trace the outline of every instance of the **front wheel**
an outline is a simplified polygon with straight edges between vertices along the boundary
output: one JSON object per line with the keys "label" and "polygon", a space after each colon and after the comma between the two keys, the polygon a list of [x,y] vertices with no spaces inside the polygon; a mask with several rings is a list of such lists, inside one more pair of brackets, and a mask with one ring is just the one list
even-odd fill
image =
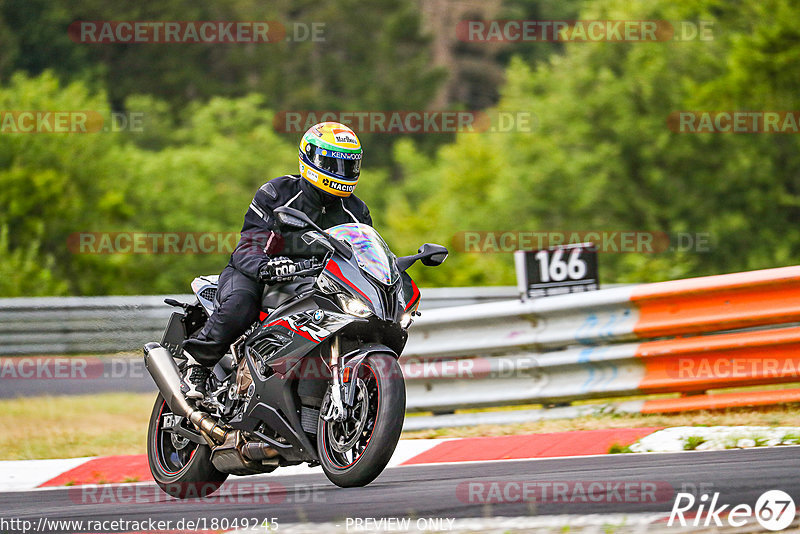
{"label": "front wheel", "polygon": [[[149,466],[154,479],[161,489],[172,496],[181,499],[206,497],[218,489],[226,479],[228,475],[217,470],[211,462],[211,450],[206,444],[198,444],[165,429],[178,420],[160,394],[156,400],[150,419],[148,431],[148,444],[147,449]],[[192,424],[182,418],[181,424],[188,430],[196,432]]]}
{"label": "front wheel", "polygon": [[[400,367],[395,356],[384,353],[375,353],[367,356],[359,366],[356,375],[350,379],[356,381],[356,393],[354,405],[349,411],[347,419],[343,422],[318,420],[317,447],[322,467],[329,480],[341,487],[358,487],[367,485],[379,475],[388,463],[397,445],[404,421],[406,397],[404,381]],[[329,399],[329,394],[324,401],[321,413],[325,413]]]}

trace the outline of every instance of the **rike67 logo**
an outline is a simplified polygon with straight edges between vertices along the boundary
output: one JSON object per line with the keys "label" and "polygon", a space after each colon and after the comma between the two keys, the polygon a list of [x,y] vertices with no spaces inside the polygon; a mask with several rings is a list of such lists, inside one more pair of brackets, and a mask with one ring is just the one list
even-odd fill
{"label": "rike67 logo", "polygon": [[[795,504],[791,496],[780,490],[769,490],[762,494],[756,502],[755,507],[745,504],[739,504],[731,508],[730,504],[719,505],[720,492],[716,492],[711,496],[705,492],[697,498],[692,494],[681,492],[677,494],[667,525],[672,526],[676,521],[680,526],[707,527],[713,525],[717,527],[725,527],[725,522],[732,527],[742,527],[753,518],[765,529],[771,531],[778,531],[783,530],[790,526],[795,518],[796,509]],[[696,504],[700,504],[694,512],[693,509]]]}

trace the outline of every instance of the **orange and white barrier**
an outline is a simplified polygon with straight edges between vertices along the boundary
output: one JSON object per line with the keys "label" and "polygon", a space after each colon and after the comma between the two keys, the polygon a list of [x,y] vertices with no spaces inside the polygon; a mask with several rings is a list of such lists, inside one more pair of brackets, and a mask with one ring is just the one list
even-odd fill
{"label": "orange and white barrier", "polygon": [[510,301],[429,311],[414,326],[403,360],[408,383],[408,408],[444,412],[460,408],[535,403],[561,403],[584,399],[662,393],[681,393],[681,397],[642,402],[642,412],[666,412],[800,401],[800,389],[778,389],[710,395],[708,390],[752,386],[775,386],[800,380],[800,266],[789,267],[664,282],[544,298],[528,302]]}

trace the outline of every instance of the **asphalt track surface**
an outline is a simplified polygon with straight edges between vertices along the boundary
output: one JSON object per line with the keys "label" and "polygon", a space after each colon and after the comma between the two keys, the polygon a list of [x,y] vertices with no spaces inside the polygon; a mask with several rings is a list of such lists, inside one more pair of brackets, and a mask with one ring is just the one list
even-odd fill
{"label": "asphalt track surface", "polygon": [[[321,474],[282,476],[275,474],[237,479],[239,483],[254,484],[268,482],[273,490],[273,504],[253,503],[265,496],[254,490],[223,501],[203,500],[153,502],[148,496],[136,502],[84,502],[84,489],[77,487],[0,494],[0,518],[40,519],[146,520],[153,519],[177,521],[215,518],[264,517],[276,518],[279,524],[313,522],[344,522],[346,518],[419,517],[452,518],[490,517],[516,517],[537,515],[669,512],[677,492],[682,490],[697,494],[719,492],[719,504],[754,504],[760,494],[769,489],[780,489],[797,498],[800,494],[800,447],[776,448],[660,454],[631,454],[553,459],[496,461],[492,462],[409,466],[389,469],[367,487],[346,489],[335,487]],[[634,499],[632,503],[612,492],[598,502],[586,502],[574,496],[564,502],[514,502],[492,503],[472,502],[464,490],[467,483],[504,483],[521,481],[538,483],[579,481],[585,484],[592,482],[652,482],[656,484],[655,499]],[[141,491],[150,496],[155,494],[153,485],[137,484]],[[276,499],[275,487],[284,488]]]}

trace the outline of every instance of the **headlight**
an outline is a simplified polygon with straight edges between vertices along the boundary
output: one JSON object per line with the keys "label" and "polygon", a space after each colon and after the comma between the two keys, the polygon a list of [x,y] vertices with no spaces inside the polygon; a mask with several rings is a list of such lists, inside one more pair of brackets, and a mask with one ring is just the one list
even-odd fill
{"label": "headlight", "polygon": [[401,328],[405,329],[409,328],[413,321],[413,318],[411,313],[407,313],[402,316],[400,323]]}
{"label": "headlight", "polygon": [[372,313],[369,307],[361,300],[338,292],[336,296],[340,304],[345,311],[350,314],[359,317],[366,317]]}

